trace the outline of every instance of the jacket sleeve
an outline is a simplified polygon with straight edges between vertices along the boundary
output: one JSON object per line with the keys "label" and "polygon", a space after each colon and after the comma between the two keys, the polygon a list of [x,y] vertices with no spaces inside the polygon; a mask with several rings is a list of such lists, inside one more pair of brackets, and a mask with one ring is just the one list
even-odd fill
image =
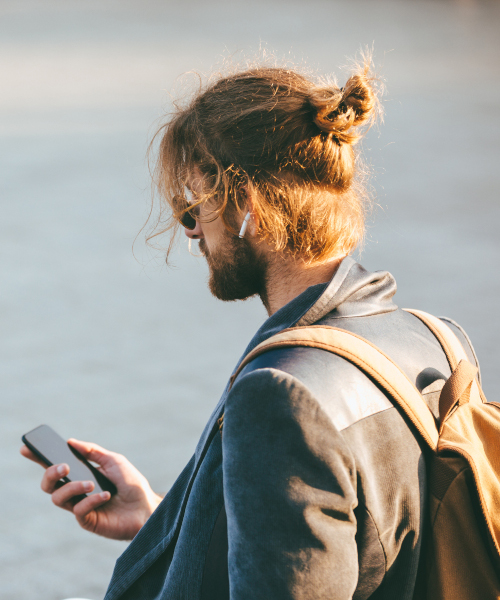
{"label": "jacket sleeve", "polygon": [[352,598],[358,579],[355,508],[357,504],[356,485],[356,470],[353,457],[341,435],[307,388],[297,378],[276,369],[259,369],[240,377],[228,396],[224,420],[223,439],[223,460],[224,494],[228,525],[228,560],[231,600],[312,600],[346,600]]}

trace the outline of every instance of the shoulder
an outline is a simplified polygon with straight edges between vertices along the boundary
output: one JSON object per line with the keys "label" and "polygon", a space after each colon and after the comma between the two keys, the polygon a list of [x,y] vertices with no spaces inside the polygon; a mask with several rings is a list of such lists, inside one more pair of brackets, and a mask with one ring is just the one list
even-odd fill
{"label": "shoulder", "polygon": [[224,479],[226,488],[244,480],[246,491],[254,487],[261,489],[264,484],[271,489],[278,487],[286,489],[292,479],[307,477],[312,473],[326,481],[335,472],[336,478],[343,481],[342,487],[352,489],[355,481],[356,461],[351,447],[333,421],[332,415],[304,383],[289,373],[270,367],[248,370],[238,378],[226,401],[222,434]]}
{"label": "shoulder", "polygon": [[260,355],[245,367],[237,379],[228,397],[226,404],[226,412],[235,412],[260,410],[264,414],[289,411],[307,421],[311,421],[321,413],[337,431],[342,431],[354,424],[370,416],[392,408],[394,404],[358,368],[345,359],[320,349],[299,347],[273,350]]}

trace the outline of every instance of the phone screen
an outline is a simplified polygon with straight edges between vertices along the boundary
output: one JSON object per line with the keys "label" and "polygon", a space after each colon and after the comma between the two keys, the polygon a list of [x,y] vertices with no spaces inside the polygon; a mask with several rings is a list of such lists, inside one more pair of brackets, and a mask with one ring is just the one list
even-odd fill
{"label": "phone screen", "polygon": [[112,482],[108,479],[93,466],[50,427],[46,425],[42,425],[23,435],[21,440],[40,458],[49,466],[56,464],[64,463],[68,464],[70,471],[67,477],[63,478],[64,482],[75,481],[93,481],[95,485],[94,490],[88,494],[99,493],[103,491],[108,491],[112,494],[116,494],[116,488]]}

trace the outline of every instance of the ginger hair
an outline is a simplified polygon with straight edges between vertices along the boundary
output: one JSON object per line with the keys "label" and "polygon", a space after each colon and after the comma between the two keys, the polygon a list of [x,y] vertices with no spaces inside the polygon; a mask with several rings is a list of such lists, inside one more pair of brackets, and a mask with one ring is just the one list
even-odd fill
{"label": "ginger hair", "polygon": [[210,219],[221,217],[227,229],[236,234],[236,214],[244,215],[248,190],[252,190],[252,210],[258,223],[256,235],[272,246],[277,252],[286,253],[310,263],[348,255],[363,238],[365,215],[369,199],[362,167],[355,146],[377,114],[379,106],[374,80],[369,73],[369,62],[365,61],[364,66],[357,66],[342,89],[330,81],[315,81],[289,68],[260,66],[225,76],[203,88],[184,106],[177,106],[169,121],[157,131],[155,138],[160,143],[153,178],[161,200],[159,217],[148,240],[169,230],[173,233],[167,258],[177,229],[175,196],[184,194],[185,188],[196,169],[203,177],[203,194],[195,198],[195,204],[210,201]]}

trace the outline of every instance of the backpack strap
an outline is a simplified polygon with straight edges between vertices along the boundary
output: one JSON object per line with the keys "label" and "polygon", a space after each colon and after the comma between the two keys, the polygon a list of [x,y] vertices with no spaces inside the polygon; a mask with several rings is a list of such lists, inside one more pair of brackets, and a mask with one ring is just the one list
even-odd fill
{"label": "backpack strap", "polygon": [[442,347],[446,355],[452,371],[456,368],[461,360],[469,361],[466,353],[458,339],[449,327],[442,321],[438,318],[422,311],[410,309],[403,309],[408,313],[412,314],[418,318],[430,329],[437,339]]}
{"label": "backpack strap", "polygon": [[442,389],[439,402],[440,426],[440,430],[442,429],[448,416],[453,408],[457,405],[467,404],[470,400],[472,388],[478,369],[467,361],[462,360],[447,381]]}
{"label": "backpack strap", "polygon": [[239,374],[245,366],[262,353],[275,349],[300,346],[322,349],[333,353],[347,360],[358,367],[388,394],[410,420],[430,448],[435,452],[438,441],[438,430],[432,414],[417,389],[402,370],[390,358],[374,345],[356,334],[337,328],[326,326],[312,326],[286,329],[258,345],[245,357],[230,380],[230,389]]}
{"label": "backpack strap", "polygon": [[[422,311],[410,309],[403,309],[417,317],[430,329],[437,339],[442,347],[446,355],[453,375],[457,369],[459,365],[463,362],[460,368],[460,378],[466,377],[472,380],[469,398],[476,403],[483,403],[487,402],[478,380],[478,368],[470,364],[468,357],[462,345],[451,329],[440,319]],[[441,423],[443,423],[443,415],[448,413],[450,408],[457,402],[458,396],[453,403],[449,394],[444,394],[440,401],[440,409]],[[454,379],[458,378],[457,374]],[[447,389],[452,385],[450,384]]]}

